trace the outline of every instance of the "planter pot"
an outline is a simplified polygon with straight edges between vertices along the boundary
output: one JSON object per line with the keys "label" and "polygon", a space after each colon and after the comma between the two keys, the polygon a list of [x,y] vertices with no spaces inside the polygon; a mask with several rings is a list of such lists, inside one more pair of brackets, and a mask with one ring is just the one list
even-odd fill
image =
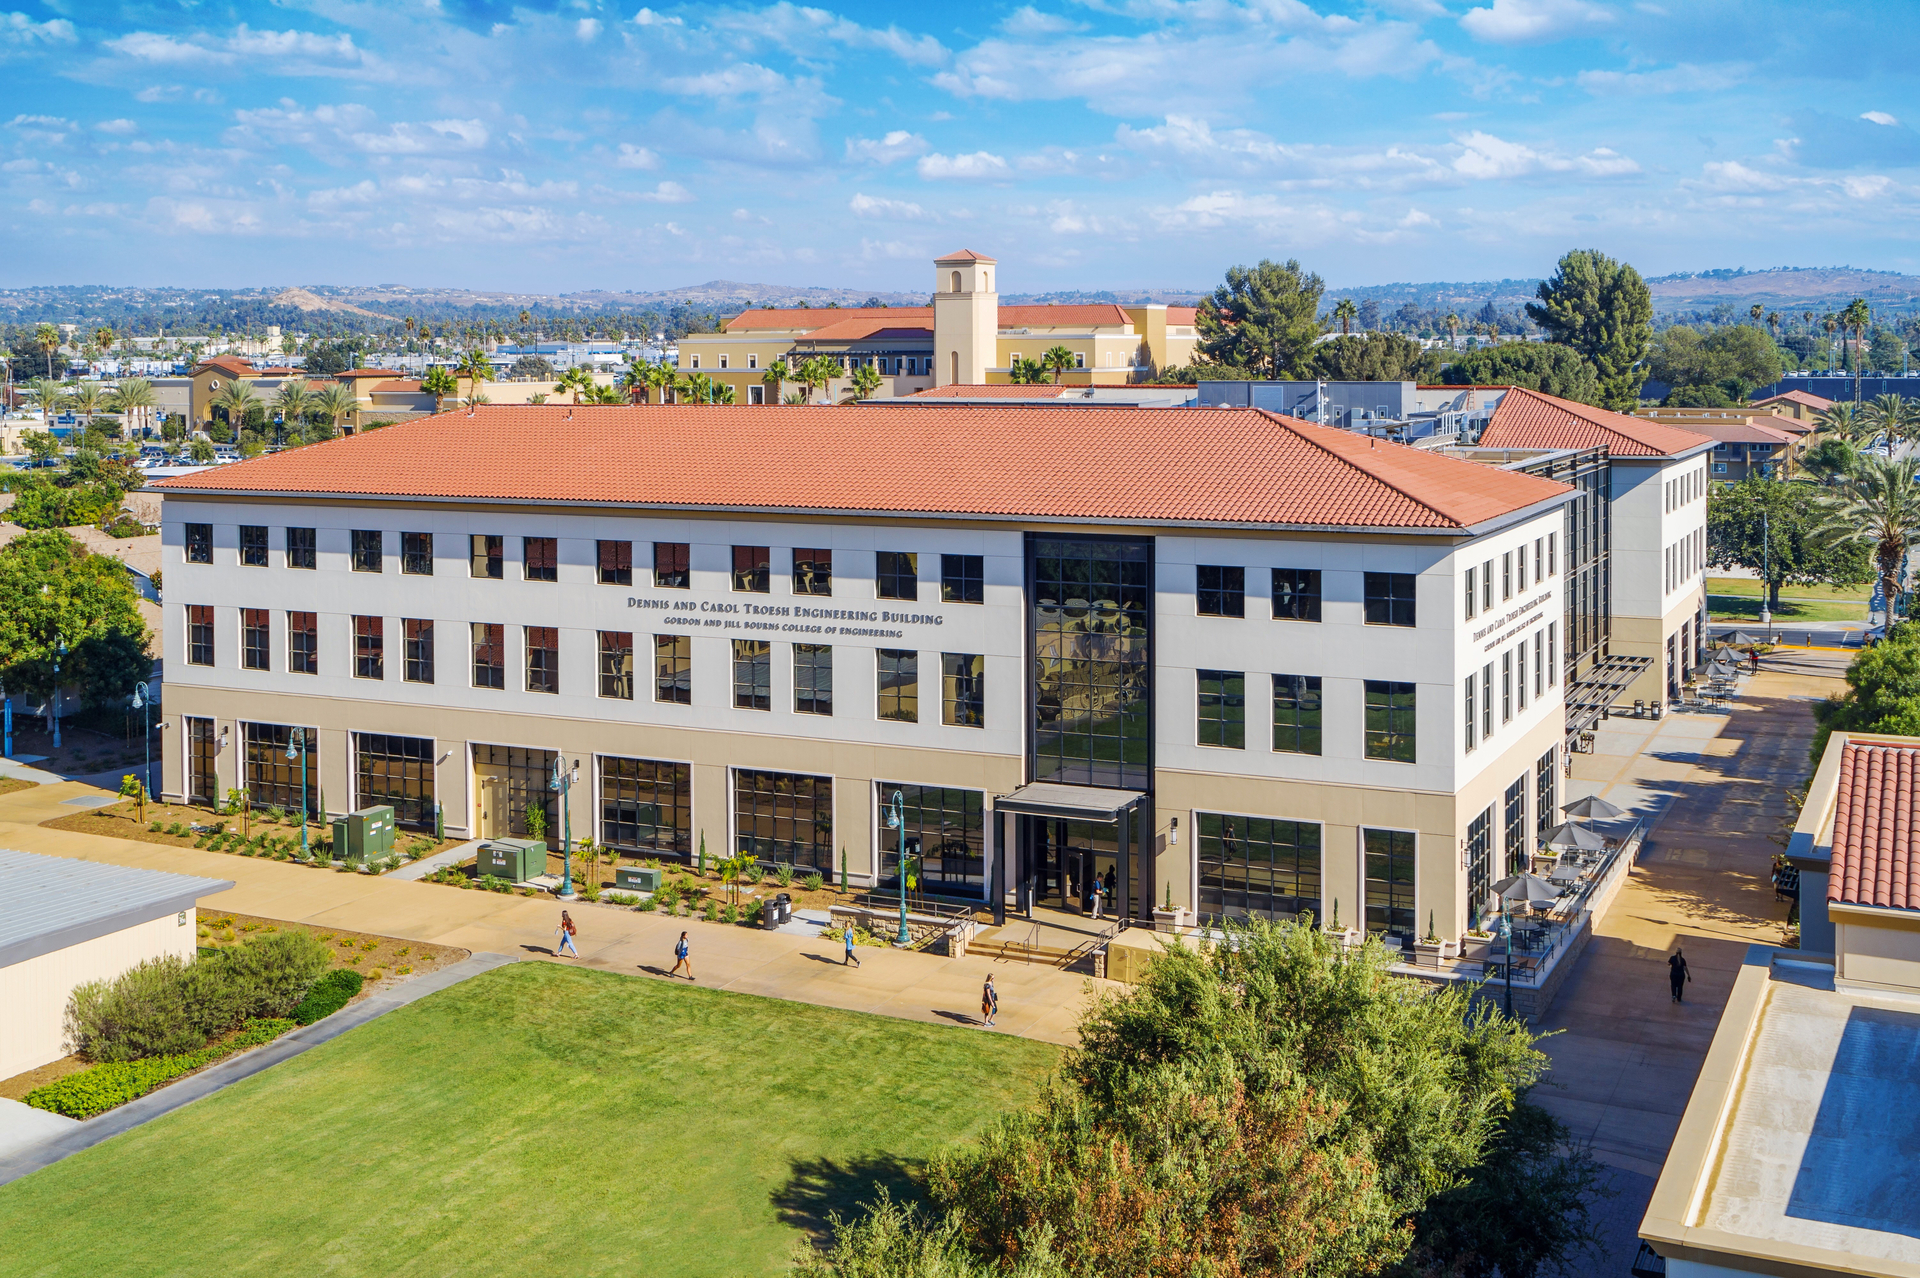
{"label": "planter pot", "polygon": [[1363,943],[1365,937],[1358,929],[1342,927],[1338,928],[1329,927],[1323,930],[1345,948],[1351,949]]}
{"label": "planter pot", "polygon": [[1187,912],[1184,907],[1176,907],[1170,910],[1156,908],[1151,912],[1155,931],[1169,933],[1181,931],[1188,927]]}
{"label": "planter pot", "polygon": [[1412,963],[1416,966],[1439,968],[1445,946],[1443,942],[1416,941],[1413,947]]}

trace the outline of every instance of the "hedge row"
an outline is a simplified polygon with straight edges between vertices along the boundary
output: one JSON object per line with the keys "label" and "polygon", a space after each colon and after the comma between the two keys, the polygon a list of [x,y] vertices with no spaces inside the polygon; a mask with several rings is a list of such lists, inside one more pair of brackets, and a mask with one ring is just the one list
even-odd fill
{"label": "hedge row", "polygon": [[101,1064],[34,1089],[25,1097],[27,1105],[77,1119],[88,1119],[139,1097],[172,1080],[243,1049],[267,1043],[294,1028],[297,1022],[287,1019],[249,1019],[240,1032],[227,1041],[192,1052]]}
{"label": "hedge row", "polygon": [[360,972],[346,968],[330,970],[316,980],[302,1001],[288,1015],[300,1025],[309,1025],[345,1006],[360,990],[365,980]]}

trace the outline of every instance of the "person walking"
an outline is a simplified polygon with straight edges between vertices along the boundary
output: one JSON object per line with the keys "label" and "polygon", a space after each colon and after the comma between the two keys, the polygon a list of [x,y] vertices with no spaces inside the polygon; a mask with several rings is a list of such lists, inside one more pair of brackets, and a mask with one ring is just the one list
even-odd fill
{"label": "person walking", "polygon": [[1683,997],[1684,985],[1691,980],[1689,968],[1682,951],[1677,950],[1669,959],[1670,977],[1670,985],[1673,1002],[1680,1003],[1684,1001]]}
{"label": "person walking", "polygon": [[691,968],[689,955],[690,951],[687,931],[682,931],[675,946],[674,952],[676,957],[676,962],[669,975],[678,975],[682,967],[686,967],[686,975],[690,981],[695,980]]}
{"label": "person walking", "polygon": [[990,973],[985,980],[982,995],[982,1010],[985,1026],[994,1028],[998,1005],[998,997],[992,976]]}
{"label": "person walking", "polygon": [[844,951],[843,966],[850,965],[859,968],[861,964],[855,953],[854,926],[850,923],[843,928]]}
{"label": "person walking", "polygon": [[1100,879],[1096,877],[1093,886],[1091,898],[1092,919],[1099,922],[1102,918],[1104,903],[1104,885]]}
{"label": "person walking", "polygon": [[1749,648],[1748,654],[1750,665],[1750,674],[1757,674],[1759,666],[1760,658],[1757,648]]}
{"label": "person walking", "polygon": [[575,958],[580,956],[574,941],[576,926],[568,911],[563,910],[558,930],[559,944],[555,951],[555,958],[570,952]]}

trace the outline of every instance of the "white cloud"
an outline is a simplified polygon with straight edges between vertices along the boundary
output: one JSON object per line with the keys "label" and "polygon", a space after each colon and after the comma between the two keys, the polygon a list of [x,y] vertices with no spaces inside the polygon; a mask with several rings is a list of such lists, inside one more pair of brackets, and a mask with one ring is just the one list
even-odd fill
{"label": "white cloud", "polygon": [[620,143],[614,163],[616,167],[630,169],[649,170],[657,168],[660,163],[660,158],[653,150],[628,143]]}
{"label": "white cloud", "polygon": [[0,16],[0,42],[18,45],[73,43],[76,39],[75,29],[71,21],[63,18],[56,18],[36,23],[28,15],[16,11]]}
{"label": "white cloud", "polygon": [[1460,26],[1477,39],[1498,44],[1526,44],[1591,33],[1612,23],[1615,16],[1610,10],[1583,0],[1492,0],[1491,7],[1471,9],[1460,18]]}
{"label": "white cloud", "polygon": [[682,18],[664,16],[654,12],[649,8],[643,7],[637,12],[632,20],[634,24],[642,27],[657,26],[684,26]]}
{"label": "white cloud", "polygon": [[584,43],[589,43],[599,36],[602,30],[602,24],[597,19],[589,18],[583,18],[578,21],[575,30],[576,39]]}
{"label": "white cloud", "polygon": [[934,220],[920,204],[856,193],[849,202],[848,207],[857,216],[864,218],[903,221],[925,221]]}
{"label": "white cloud", "polygon": [[647,202],[667,204],[679,204],[693,202],[696,197],[679,183],[668,180],[659,183],[654,191],[642,193],[637,198]]}
{"label": "white cloud", "polygon": [[1084,29],[1085,24],[1075,22],[1056,14],[1045,14],[1038,11],[1030,4],[1016,10],[999,24],[1001,30],[1010,36],[1021,37],[1052,35]]}
{"label": "white cloud", "polygon": [[903,130],[892,130],[880,139],[862,138],[848,138],[845,144],[847,160],[883,165],[925,154],[930,149],[925,137]]}
{"label": "white cloud", "polygon": [[1685,92],[1713,92],[1729,88],[1746,80],[1752,69],[1748,64],[1738,63],[1700,65],[1683,62],[1671,68],[1645,72],[1624,72],[1601,70],[1582,71],[1575,78],[1580,87],[1597,96],[1646,96]]}
{"label": "white cloud", "polygon": [[920,177],[928,179],[992,180],[1003,179],[1011,174],[1005,158],[983,151],[951,156],[935,153],[922,157],[916,166]]}
{"label": "white cloud", "polygon": [[1640,172],[1640,166],[1630,158],[1603,147],[1578,156],[1539,150],[1480,131],[1475,131],[1455,139],[1461,149],[1451,165],[1462,176],[1478,180],[1509,179],[1540,173],[1581,173],[1594,177],[1620,176]]}
{"label": "white cloud", "polygon": [[105,47],[139,61],[160,64],[185,64],[208,61],[231,61],[230,55],[221,54],[197,44],[183,42],[162,34],[147,32],[135,32],[105,42]]}
{"label": "white cloud", "polygon": [[226,36],[199,35],[185,40],[157,32],[138,31],[103,42],[102,47],[134,62],[157,66],[237,66],[252,72],[270,71],[281,75],[340,76],[363,79],[389,79],[390,71],[377,57],[356,45],[351,35],[326,36],[315,32],[255,30],[243,24]]}
{"label": "white cloud", "polygon": [[139,131],[139,127],[132,119],[120,118],[100,122],[94,126],[97,131],[113,135],[129,135]]}
{"label": "white cloud", "polygon": [[661,81],[661,87],[670,92],[685,96],[717,98],[727,98],[775,93],[788,87],[788,79],[764,66],[747,63],[737,64],[691,76],[671,77]]}
{"label": "white cloud", "polygon": [[1899,120],[1890,114],[1882,111],[1875,110],[1862,113],[1859,118],[1882,126],[1895,126],[1899,124]]}

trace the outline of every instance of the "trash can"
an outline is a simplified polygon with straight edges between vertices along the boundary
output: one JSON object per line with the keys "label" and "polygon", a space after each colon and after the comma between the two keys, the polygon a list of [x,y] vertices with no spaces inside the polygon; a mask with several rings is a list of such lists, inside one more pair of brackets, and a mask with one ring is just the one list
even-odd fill
{"label": "trash can", "polygon": [[763,928],[770,930],[777,928],[780,922],[779,904],[777,900],[769,898],[763,901],[761,909]]}
{"label": "trash can", "polygon": [[778,920],[780,924],[786,924],[791,920],[792,908],[792,902],[790,894],[781,891],[774,899],[778,909]]}

